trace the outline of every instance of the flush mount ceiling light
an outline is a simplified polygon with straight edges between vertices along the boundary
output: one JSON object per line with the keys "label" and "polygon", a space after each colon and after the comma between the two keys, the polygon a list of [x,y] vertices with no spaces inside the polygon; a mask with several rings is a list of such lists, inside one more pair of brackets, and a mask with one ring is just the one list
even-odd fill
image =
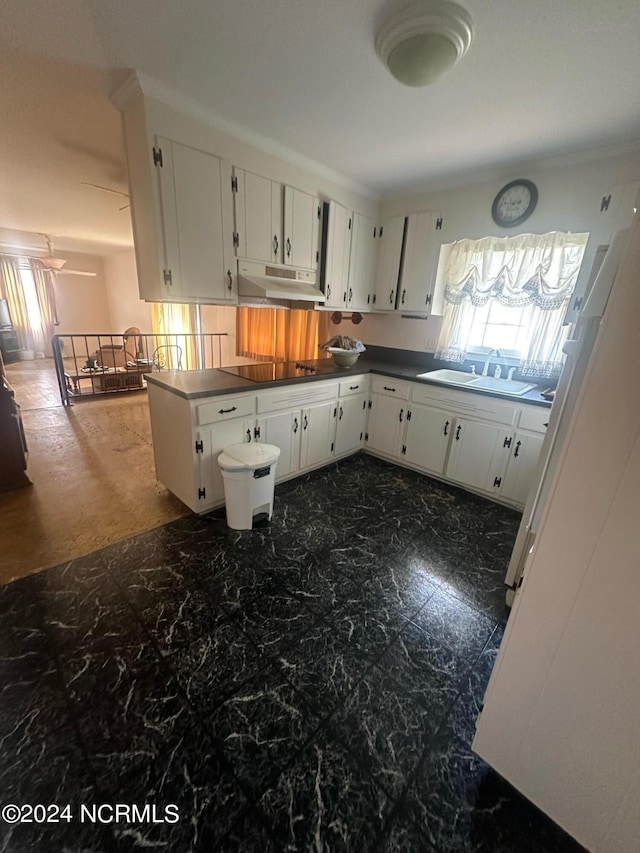
{"label": "flush mount ceiling light", "polygon": [[431,85],[462,58],[469,48],[473,35],[473,22],[468,12],[456,3],[445,0],[421,0],[393,12],[383,19],[376,33],[375,47],[378,57],[398,81],[412,87]]}

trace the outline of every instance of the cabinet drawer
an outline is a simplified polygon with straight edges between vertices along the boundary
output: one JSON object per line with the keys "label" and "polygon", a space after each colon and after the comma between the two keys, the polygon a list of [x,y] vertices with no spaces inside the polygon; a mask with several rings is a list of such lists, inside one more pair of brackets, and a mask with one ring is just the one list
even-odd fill
{"label": "cabinet drawer", "polygon": [[404,400],[409,399],[410,383],[393,378],[381,376],[374,376],[372,379],[372,393],[382,394]]}
{"label": "cabinet drawer", "polygon": [[467,417],[511,425],[515,423],[519,408],[509,402],[487,396],[481,393],[444,388],[426,384],[413,384],[411,401],[424,405],[436,407]]}
{"label": "cabinet drawer", "polygon": [[550,415],[550,409],[537,406],[523,406],[521,410],[520,419],[518,424],[520,428],[544,433],[548,424]]}
{"label": "cabinet drawer", "polygon": [[362,376],[355,376],[341,382],[339,386],[339,396],[343,397],[365,392],[369,390],[368,378],[367,374]]}
{"label": "cabinet drawer", "polygon": [[203,404],[196,405],[196,423],[199,425],[223,421],[255,414],[255,395],[250,395],[245,397],[220,397]]}
{"label": "cabinet drawer", "polygon": [[259,393],[257,401],[258,413],[264,413],[286,409],[293,409],[315,404],[336,398],[338,393],[338,384],[334,382],[330,383],[318,382],[310,382],[290,387],[282,387],[274,391]]}

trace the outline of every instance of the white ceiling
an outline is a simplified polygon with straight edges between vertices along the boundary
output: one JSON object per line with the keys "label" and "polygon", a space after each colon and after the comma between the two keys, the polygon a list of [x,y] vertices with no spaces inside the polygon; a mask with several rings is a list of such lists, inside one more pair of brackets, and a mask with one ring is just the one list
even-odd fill
{"label": "white ceiling", "polygon": [[119,197],[80,186],[82,180],[127,191],[119,116],[107,97],[129,69],[138,69],[223,117],[329,167],[381,195],[461,178],[479,170],[621,143],[640,142],[640,2],[630,0],[461,0],[474,18],[476,34],[467,57],[435,86],[423,89],[404,88],[380,64],[373,49],[375,22],[386,3],[381,0],[52,0],[3,0],[0,15],[0,227],[53,233],[60,248],[92,250],[98,243],[115,249],[131,244],[130,220]]}

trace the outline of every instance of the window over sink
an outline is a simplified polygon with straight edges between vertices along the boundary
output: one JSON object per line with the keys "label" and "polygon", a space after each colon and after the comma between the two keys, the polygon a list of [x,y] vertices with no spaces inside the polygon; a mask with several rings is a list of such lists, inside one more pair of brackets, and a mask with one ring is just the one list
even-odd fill
{"label": "window over sink", "polygon": [[570,328],[563,324],[568,305],[576,284],[589,235],[552,232],[544,235],[526,234],[509,237],[488,237],[478,240],[461,240],[451,246],[444,276],[444,310],[436,357],[455,362],[499,348],[501,355],[519,360],[523,371],[530,375],[551,377],[559,373],[563,360],[562,346]]}

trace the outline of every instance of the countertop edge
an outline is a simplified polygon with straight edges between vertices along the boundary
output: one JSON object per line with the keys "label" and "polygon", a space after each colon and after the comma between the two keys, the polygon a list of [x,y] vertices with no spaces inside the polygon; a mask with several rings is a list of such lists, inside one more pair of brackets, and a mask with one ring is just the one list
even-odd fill
{"label": "countertop edge", "polygon": [[[342,377],[369,374],[375,374],[422,384],[510,401],[514,403],[524,403],[545,408],[551,408],[551,402],[541,398],[539,391],[531,391],[521,396],[510,395],[492,391],[482,391],[462,386],[453,386],[418,376],[425,368],[413,365],[402,366],[385,364],[363,360],[351,368],[336,369],[335,373],[314,375],[262,382],[257,382],[237,377],[215,368],[204,371],[168,371],[164,374],[144,374],[147,382],[162,388],[178,396],[188,400],[248,392],[312,382],[338,380]],[[210,374],[213,385],[217,381],[224,383],[222,387],[209,387],[192,390],[177,387],[175,383],[166,380],[184,377],[185,373]]]}

